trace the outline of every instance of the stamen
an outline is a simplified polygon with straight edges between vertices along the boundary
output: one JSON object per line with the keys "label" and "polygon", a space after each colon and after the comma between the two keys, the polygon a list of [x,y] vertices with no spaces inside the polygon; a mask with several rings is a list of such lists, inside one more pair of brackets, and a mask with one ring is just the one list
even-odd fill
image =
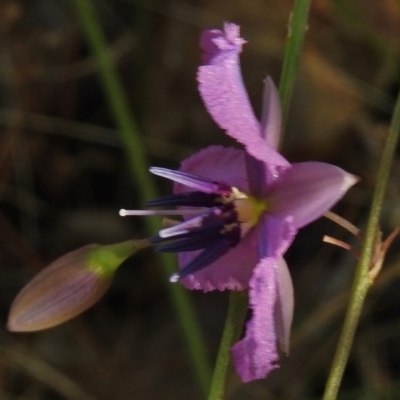
{"label": "stamen", "polygon": [[214,193],[223,194],[231,192],[231,188],[223,182],[216,182],[206,178],[201,177],[180,171],[171,170],[163,168],[155,167],[150,167],[150,172],[154,174],[171,180],[182,184],[185,186],[198,190],[202,192],[211,194]]}
{"label": "stamen", "polygon": [[338,224],[340,226],[347,230],[351,233],[358,238],[362,240],[363,238],[363,234],[359,228],[358,228],[342,217],[330,211],[328,211],[323,215],[327,218]]}
{"label": "stamen", "polygon": [[334,238],[330,236],[325,235],[322,240],[323,242],[335,245],[344,249],[356,255],[357,258],[359,258],[360,254],[360,252],[352,246],[349,244],[338,239]]}
{"label": "stamen", "polygon": [[203,213],[209,209],[206,208],[199,208],[195,209],[173,210],[129,210],[121,209],[118,214],[123,217],[128,216],[153,216],[157,215],[166,216],[170,215],[174,216],[177,215],[182,216],[189,215],[198,215],[205,214]]}
{"label": "stamen", "polygon": [[[189,231],[188,233],[170,238],[150,238],[150,240],[153,244],[167,241],[171,243],[158,245],[156,248],[157,251],[166,252],[174,252],[193,251],[206,248],[211,245],[222,236],[225,235],[223,224],[212,224],[212,225]],[[237,244],[237,240],[235,240],[237,235],[228,233],[226,236],[231,242],[232,247]]]}
{"label": "stamen", "polygon": [[170,277],[170,282],[176,282],[181,279],[185,277],[206,267],[221,257],[229,251],[232,246],[229,241],[225,238],[221,237],[221,239],[214,242],[214,244],[206,249],[196,257],[193,261],[176,273]]}
{"label": "stamen", "polygon": [[148,207],[174,207],[179,206],[202,207],[206,207],[210,208],[221,202],[221,196],[217,194],[206,193],[199,191],[193,191],[191,192],[185,192],[173,195],[155,199],[147,202],[146,205]]}
{"label": "stamen", "polygon": [[165,228],[160,230],[157,235],[149,239],[158,252],[181,252],[203,250],[188,264],[170,278],[170,282],[175,282],[206,267],[225,254],[239,243],[241,239],[256,223],[261,214],[266,210],[266,201],[258,201],[248,196],[235,187],[230,187],[226,183],[192,175],[186,172],[170,170],[165,168],[151,167],[149,172],[179,183],[193,190],[149,201],[147,207],[160,207],[165,208],[184,207],[184,209],[164,210],[126,210],[122,208],[119,212],[120,216],[186,216],[182,222],[164,218],[163,224]]}
{"label": "stamen", "polygon": [[[163,236],[158,235],[150,238],[152,244],[175,241],[180,241],[184,239],[197,237],[201,236],[202,238],[203,233],[209,234],[213,235],[215,232],[220,235],[224,233],[224,220],[217,218],[213,218],[208,215],[204,217],[204,218],[200,227],[196,227],[192,229],[188,229],[186,232],[182,232],[181,226],[175,235]],[[176,227],[174,226],[185,224],[181,222],[177,224],[170,225],[170,227]]]}
{"label": "stamen", "polygon": [[163,229],[159,231],[159,236],[162,238],[166,238],[188,233],[192,229],[199,228],[203,226],[204,221],[207,217],[220,216],[223,212],[219,208],[215,208],[205,214],[204,211],[201,215],[197,216],[185,221],[180,224],[169,228]]}
{"label": "stamen", "polygon": [[160,252],[173,252],[194,251],[206,248],[214,243],[221,235],[218,231],[212,232],[208,231],[204,231],[198,235],[178,240],[174,242],[167,244],[157,246],[156,250]]}

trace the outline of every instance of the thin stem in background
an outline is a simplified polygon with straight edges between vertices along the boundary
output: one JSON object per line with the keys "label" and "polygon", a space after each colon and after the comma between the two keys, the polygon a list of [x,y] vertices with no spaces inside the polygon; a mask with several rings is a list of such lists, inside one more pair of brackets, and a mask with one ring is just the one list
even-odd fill
{"label": "thin stem in background", "polygon": [[290,106],[294,83],[298,66],[307,24],[308,17],[311,0],[296,0],[293,7],[288,26],[288,37],[285,49],[283,64],[279,87],[279,92],[281,101],[282,113],[282,132],[285,131]]}
{"label": "thin stem in background", "polygon": [[151,39],[153,22],[151,9],[152,7],[152,0],[137,0],[136,5],[137,13],[135,21],[138,26],[139,35],[137,51],[138,67],[137,87],[140,94],[140,101],[137,105],[138,109],[138,114],[141,120],[138,121],[140,127],[143,125],[143,119],[145,118],[149,103],[149,94],[152,93],[151,87],[152,81],[150,75],[149,65],[151,58],[151,50],[152,48],[150,43]]}
{"label": "thin stem in background", "polygon": [[[286,45],[283,63],[283,69],[279,88],[282,111],[282,120],[284,125],[286,120],[292,95],[294,81],[298,65],[298,61],[302,46],[307,23],[307,18],[311,0],[296,0],[294,5],[289,24],[288,41]],[[243,325],[245,312],[247,305],[247,296],[239,297],[239,293],[231,293],[229,300],[229,309],[226,321],[215,368],[213,376],[212,385],[208,400],[223,400],[226,394],[227,388],[229,370],[230,354],[230,349],[232,345],[237,339],[234,330],[239,329],[238,325],[234,318],[238,318]],[[282,132],[284,128],[282,125]]]}
{"label": "thin stem in background", "polygon": [[[98,66],[101,83],[110,109],[112,113],[120,135],[120,139],[123,143],[130,172],[139,199],[143,204],[149,199],[158,197],[156,191],[154,183],[148,171],[148,162],[136,124],[129,108],[129,103],[117,74],[112,58],[107,50],[107,44],[91,0],[75,0],[76,13],[80,19],[86,39],[95,58]],[[200,386],[205,395],[208,391],[211,375],[207,355],[207,348],[197,320],[192,301],[187,291],[179,285],[168,284],[168,289],[172,298],[181,327]],[[166,283],[176,268],[176,263],[172,257],[158,253],[158,256],[162,264]],[[159,230],[159,223],[156,219],[148,217],[146,221],[146,228],[150,235]]]}
{"label": "thin stem in background", "polygon": [[322,400],[336,400],[339,388],[352,345],[354,336],[358,323],[366,295],[373,282],[369,275],[369,271],[376,249],[375,249],[377,233],[379,230],[379,219],[390,170],[392,164],[400,130],[400,92],[397,99],[393,116],[392,118],[379,169],[365,236],[351,292],[350,299],[344,323],[339,341],[332,364],[324,395]]}
{"label": "thin stem in background", "polygon": [[39,382],[52,389],[64,399],[69,400],[96,400],[87,393],[72,380],[68,377],[60,372],[55,368],[38,358],[34,355],[29,353],[26,349],[22,349],[20,345],[0,329],[0,355],[3,364],[5,363],[13,369],[21,372],[33,378]]}
{"label": "thin stem in background", "polygon": [[242,331],[248,305],[248,300],[247,291],[238,292],[232,291],[229,297],[229,307],[219,350],[208,400],[224,400],[226,393],[227,385],[231,364],[230,347],[231,349],[232,344],[238,340]]}

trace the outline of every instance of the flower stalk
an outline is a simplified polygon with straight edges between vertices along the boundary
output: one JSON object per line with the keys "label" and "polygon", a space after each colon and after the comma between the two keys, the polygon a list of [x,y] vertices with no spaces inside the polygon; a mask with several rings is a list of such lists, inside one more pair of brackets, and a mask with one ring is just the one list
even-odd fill
{"label": "flower stalk", "polygon": [[242,331],[248,305],[248,298],[247,291],[235,292],[234,291],[230,293],[229,300],[229,305],[228,312],[224,328],[215,368],[208,400],[224,400],[226,392],[229,374],[231,367],[231,362],[230,351],[232,344],[238,340]]}
{"label": "flower stalk", "polygon": [[293,7],[288,26],[288,37],[285,49],[283,64],[279,87],[279,92],[281,100],[282,112],[282,131],[284,132],[288,116],[293,89],[304,39],[305,33],[307,29],[307,23],[311,0],[296,0]]}
{"label": "flower stalk", "polygon": [[365,236],[353,283],[349,304],[342,331],[333,361],[323,397],[323,400],[334,400],[336,399],[344,371],[347,362],[366,295],[373,282],[369,273],[372,265],[376,250],[376,234],[379,230],[379,219],[391,167],[400,132],[400,93],[396,102],[395,107],[377,176],[375,188]]}

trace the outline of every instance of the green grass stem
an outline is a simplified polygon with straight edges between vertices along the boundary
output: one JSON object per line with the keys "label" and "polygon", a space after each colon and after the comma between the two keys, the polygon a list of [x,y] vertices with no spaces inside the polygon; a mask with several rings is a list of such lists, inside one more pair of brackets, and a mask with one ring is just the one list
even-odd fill
{"label": "green grass stem", "polygon": [[296,0],[294,4],[288,25],[288,30],[287,43],[285,49],[283,64],[279,87],[279,92],[281,101],[282,113],[282,132],[284,132],[289,112],[292,94],[302,48],[306,29],[311,0]]}
{"label": "green grass stem", "polygon": [[380,163],[368,221],[365,238],[363,244],[353,283],[348,307],[344,323],[338,345],[335,353],[327,383],[325,389],[323,400],[336,400],[340,385],[350,352],[356,330],[360,317],[362,309],[368,290],[373,283],[369,276],[369,272],[375,252],[375,247],[376,235],[379,230],[379,220],[390,171],[399,137],[400,127],[400,94],[398,94],[393,116],[391,122],[387,139],[383,151],[382,158]]}
{"label": "green grass stem", "polygon": [[[120,135],[120,139],[123,143],[130,174],[139,199],[143,205],[149,199],[158,197],[155,185],[148,171],[149,165],[139,132],[130,108],[125,91],[119,78],[97,15],[92,0],[75,0],[75,7],[82,26],[85,37],[97,63],[100,80],[111,112]],[[168,283],[167,287],[172,299],[181,328],[186,341],[189,355],[202,391],[204,394],[208,393],[211,376],[208,359],[208,352],[189,293],[179,285]],[[159,259],[163,266],[164,276],[166,280],[170,277],[177,267],[175,259],[159,254]],[[146,227],[150,236],[159,230],[159,221],[153,218],[146,218]]]}
{"label": "green grass stem", "polygon": [[232,344],[238,340],[242,331],[248,305],[248,300],[247,291],[238,292],[232,291],[229,297],[229,307],[219,350],[208,400],[222,400],[226,398],[227,383],[229,375],[231,363],[231,358],[230,351]]}

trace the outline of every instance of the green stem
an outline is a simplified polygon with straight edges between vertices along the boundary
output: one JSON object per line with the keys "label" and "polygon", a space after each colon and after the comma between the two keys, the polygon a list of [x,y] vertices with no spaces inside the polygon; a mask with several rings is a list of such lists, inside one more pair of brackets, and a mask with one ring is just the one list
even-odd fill
{"label": "green stem", "polygon": [[248,299],[247,292],[237,292],[231,291],[229,298],[229,307],[217,359],[208,400],[223,400],[225,397],[230,366],[230,349],[233,343],[238,340],[243,327],[248,304]]}
{"label": "green stem", "polygon": [[399,136],[400,128],[400,93],[399,93],[384,149],[379,169],[365,236],[359,261],[357,267],[353,284],[348,308],[341,334],[334,358],[332,364],[324,395],[322,400],[332,400],[336,399],[339,388],[344,371],[347,362],[365,298],[369,288],[373,283],[368,275],[375,253],[376,235],[379,230],[379,219],[390,170]]}
{"label": "green stem", "polygon": [[[149,199],[158,197],[156,191],[154,183],[148,172],[148,162],[136,124],[129,108],[129,102],[117,73],[111,56],[107,49],[107,44],[91,0],[75,0],[75,7],[81,22],[86,39],[96,60],[103,89],[105,93],[109,108],[112,113],[120,135],[120,140],[123,142],[130,173],[135,186],[140,189],[136,191],[142,204]],[[207,350],[204,339],[199,326],[191,299],[188,293],[179,285],[167,285],[188,347],[197,378],[204,394],[208,392],[211,374],[207,357]],[[165,274],[166,281],[176,269],[176,263],[174,258],[159,254],[160,260],[164,266],[163,270]],[[146,218],[146,228],[150,235],[159,230],[159,221],[153,218]]]}
{"label": "green stem", "polygon": [[300,55],[302,48],[305,32],[307,28],[307,21],[311,0],[296,0],[291,15],[288,26],[288,39],[286,44],[283,64],[279,88],[282,110],[282,131],[283,133],[287,121],[296,73],[298,67]]}
{"label": "green stem", "polygon": [[151,72],[151,68],[149,68],[151,60],[151,52],[152,46],[150,42],[152,31],[152,25],[153,25],[151,9],[153,0],[136,0],[136,14],[135,23],[137,24],[139,33],[137,49],[138,68],[137,87],[140,94],[140,102],[137,102],[138,114],[140,117],[139,126],[143,126],[143,119],[146,118],[146,113],[148,109],[149,101],[149,95],[152,91],[151,89],[152,81],[150,77]]}

